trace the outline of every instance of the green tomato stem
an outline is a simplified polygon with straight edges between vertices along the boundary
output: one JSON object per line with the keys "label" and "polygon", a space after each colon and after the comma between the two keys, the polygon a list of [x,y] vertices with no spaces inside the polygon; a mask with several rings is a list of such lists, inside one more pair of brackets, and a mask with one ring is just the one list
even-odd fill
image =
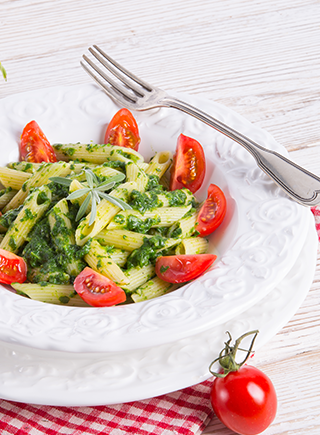
{"label": "green tomato stem", "polygon": [[[254,343],[259,332],[258,330],[254,330],[246,333],[239,337],[235,342],[233,346],[230,345],[232,339],[231,334],[227,331],[228,336],[229,334],[229,340],[225,343],[225,347],[221,351],[218,358],[217,358],[210,364],[209,369],[210,373],[215,376],[222,378],[227,376],[231,372],[238,371],[245,363],[253,352]],[[239,347],[242,340],[246,337],[253,334],[255,334],[251,342],[249,349],[247,350]],[[239,363],[236,362],[235,358],[238,350],[245,351],[247,353],[243,361]],[[214,372],[212,369],[213,364],[218,361],[223,370],[223,373]]]}

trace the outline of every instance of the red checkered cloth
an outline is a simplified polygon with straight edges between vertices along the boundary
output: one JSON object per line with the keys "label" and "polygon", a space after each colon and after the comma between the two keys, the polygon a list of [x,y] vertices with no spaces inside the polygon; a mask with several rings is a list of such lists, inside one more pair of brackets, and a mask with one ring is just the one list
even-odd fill
{"label": "red checkered cloth", "polygon": [[212,378],[202,383],[173,393],[146,400],[117,405],[89,407],[57,407],[34,405],[0,400],[0,430],[1,435],[15,434],[20,435],[64,434],[73,435],[124,435],[128,434],[143,435],[191,435],[200,434],[212,418],[213,414],[209,398],[211,386],[213,382]]}
{"label": "red checkered cloth", "polygon": [[[0,423],[1,435],[40,435],[45,434],[54,435],[58,434],[75,435],[124,435],[128,434],[141,435],[198,435],[203,431],[213,416],[212,410],[209,398],[213,377],[203,383],[172,393],[146,400],[110,406],[82,407],[55,407],[25,404],[0,400]],[[320,239],[320,208],[311,208],[315,218],[316,228]]]}

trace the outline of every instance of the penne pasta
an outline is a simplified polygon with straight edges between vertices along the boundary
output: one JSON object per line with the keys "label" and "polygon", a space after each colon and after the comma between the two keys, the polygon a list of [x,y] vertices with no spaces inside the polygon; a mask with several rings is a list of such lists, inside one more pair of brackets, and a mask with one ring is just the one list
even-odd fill
{"label": "penne pasta", "polygon": [[18,284],[20,283],[13,283],[12,286],[19,294],[23,295],[35,300],[47,303],[72,306],[77,307],[90,307],[75,291],[73,285],[62,285],[50,284],[43,286],[38,284],[28,283]]}
{"label": "penne pasta", "polygon": [[[80,224],[77,229],[75,234],[76,236],[76,243],[81,246],[85,244],[89,239],[95,237],[111,220],[120,210],[120,207],[111,203],[107,200],[101,200],[97,207],[96,217],[95,222],[91,225],[89,225],[90,217],[90,212],[87,216]],[[124,201],[127,199],[129,194],[137,185],[133,182],[130,182],[122,184],[111,192],[110,195],[116,198],[118,198]]]}
{"label": "penne pasta", "polygon": [[14,209],[21,205],[28,195],[31,189],[42,186],[50,182],[50,178],[55,176],[59,176],[63,177],[70,173],[70,165],[64,162],[59,162],[55,163],[48,163],[41,165],[35,173],[24,183],[22,187],[18,192],[6,206],[4,209],[5,212],[11,209]]}
{"label": "penne pasta", "polygon": [[178,255],[183,255],[202,254],[207,252],[208,246],[208,242],[205,238],[199,237],[190,237],[182,240],[180,244],[176,247],[175,254]]}
{"label": "penne pasta", "polygon": [[101,165],[107,161],[114,161],[118,160],[124,162],[132,161],[137,162],[143,162],[144,160],[141,154],[129,148],[125,148],[106,144],[95,144],[53,144],[53,147],[56,153],[58,160],[70,161],[71,160],[78,160],[81,162],[87,162]]}
{"label": "penne pasta", "polygon": [[20,190],[25,182],[31,177],[31,174],[24,172],[12,169],[5,167],[0,167],[0,181],[5,188],[10,188],[16,190]]}
{"label": "penne pasta", "polygon": [[132,300],[136,303],[155,298],[163,295],[178,288],[179,286],[175,284],[169,283],[160,279],[159,277],[155,277],[145,283],[135,290],[131,295]]}
{"label": "penne pasta", "polygon": [[146,282],[155,275],[155,269],[153,265],[150,264],[143,267],[138,267],[132,268],[124,273],[128,279],[128,283],[127,284],[122,286],[122,288],[129,292],[131,292],[139,287]]}
{"label": "penne pasta", "polygon": [[[172,225],[176,222],[183,218],[184,215],[191,209],[191,205],[183,207],[161,207],[150,211],[146,211],[143,215],[138,211],[128,210],[124,210],[118,213],[112,220],[107,227],[108,230],[129,228],[127,229],[135,231],[135,228],[139,228],[139,221],[146,222],[149,220],[150,224],[149,228],[167,227]],[[142,232],[137,229],[136,232]]]}
{"label": "penne pasta", "polygon": [[18,215],[9,228],[0,244],[0,248],[16,253],[18,250],[27,239],[28,234],[37,221],[41,218],[45,211],[49,208],[51,200],[51,191],[47,186],[43,186],[34,190],[28,197]]}
{"label": "penne pasta", "polygon": [[168,151],[164,151],[162,152],[158,152],[152,159],[149,164],[148,168],[146,169],[146,173],[149,175],[155,175],[161,178],[170,166],[172,162],[172,153]]}
{"label": "penne pasta", "polygon": [[84,256],[85,260],[91,268],[95,270],[113,281],[118,285],[121,286],[129,283],[129,280],[118,265],[108,256],[106,256],[106,251],[96,240],[92,240],[90,247],[90,251]]}

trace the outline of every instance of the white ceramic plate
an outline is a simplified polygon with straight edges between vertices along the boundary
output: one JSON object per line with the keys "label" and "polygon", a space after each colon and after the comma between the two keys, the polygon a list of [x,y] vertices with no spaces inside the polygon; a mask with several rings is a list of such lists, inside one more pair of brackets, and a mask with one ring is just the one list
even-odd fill
{"label": "white ceramic plate", "polygon": [[[228,212],[223,224],[210,239],[210,249],[218,249],[219,259],[211,270],[192,283],[162,297],[137,304],[108,308],[75,308],[51,305],[29,300],[0,287],[0,340],[9,343],[15,343],[33,348],[74,352],[125,352],[174,342],[206,331],[231,319],[260,301],[283,280],[294,264],[305,242],[310,212],[290,199],[258,169],[252,157],[237,144],[196,120],[172,109],[161,109],[136,114],[142,139],[140,151],[146,158],[151,157],[157,149],[174,151],[178,135],[183,133],[200,141],[205,150],[207,163],[206,177],[198,198],[205,198],[208,185],[213,182],[221,187],[227,196]],[[37,121],[51,142],[98,142],[102,140],[106,125],[118,108],[108,97],[93,85],[69,87],[63,87],[29,92],[4,99],[0,103],[0,165],[18,159],[18,140],[24,125],[32,119]],[[228,109],[215,103],[189,96],[181,96],[187,101],[214,115],[266,147],[285,153],[284,149],[277,144],[271,136]]]}
{"label": "white ceramic plate", "polygon": [[173,391],[204,381],[210,377],[208,369],[210,362],[217,356],[227,338],[225,331],[230,331],[234,339],[247,331],[256,329],[260,330],[255,347],[256,351],[280,330],[294,314],[307,294],[313,279],[317,253],[318,242],[313,219],[310,212],[308,224],[308,235],[298,259],[286,277],[265,298],[245,312],[229,321],[199,334],[171,343],[144,349],[121,352],[75,354],[66,352],[46,351],[0,342],[0,397],[10,400],[47,405],[76,406],[88,406],[112,404],[144,399]]}

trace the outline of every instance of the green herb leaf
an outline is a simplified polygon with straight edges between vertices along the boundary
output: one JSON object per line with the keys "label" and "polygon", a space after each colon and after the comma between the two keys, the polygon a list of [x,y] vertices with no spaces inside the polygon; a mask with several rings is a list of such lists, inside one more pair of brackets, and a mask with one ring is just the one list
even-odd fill
{"label": "green herb leaf", "polygon": [[91,189],[89,188],[83,188],[75,191],[68,195],[69,196],[65,199],[71,200],[76,199],[81,197],[87,193],[91,192]]}
{"label": "green herb leaf", "polygon": [[76,221],[80,220],[85,214],[88,206],[90,202],[91,197],[91,193],[87,195],[87,196],[81,205],[76,216]]}
{"label": "green herb leaf", "polygon": [[99,196],[103,198],[104,199],[106,199],[113,204],[117,206],[123,210],[127,209],[128,210],[133,208],[128,204],[122,200],[118,198],[116,198],[103,192],[98,192]]}
{"label": "green herb leaf", "polygon": [[5,80],[7,80],[7,74],[5,69],[2,65],[0,61],[0,70]]}
{"label": "green herb leaf", "polygon": [[85,173],[87,182],[90,188],[93,189],[94,187],[94,182],[97,181],[95,184],[97,184],[100,182],[97,179],[97,178],[93,172],[89,169],[85,169],[84,171]]}
{"label": "green herb leaf", "polygon": [[72,181],[73,180],[61,177],[50,177],[49,180],[62,185],[70,187],[69,186],[71,185]]}
{"label": "green herb leaf", "polygon": [[96,217],[97,211],[97,207],[95,198],[92,198],[91,213],[90,212],[89,226],[91,226],[94,222]]}

